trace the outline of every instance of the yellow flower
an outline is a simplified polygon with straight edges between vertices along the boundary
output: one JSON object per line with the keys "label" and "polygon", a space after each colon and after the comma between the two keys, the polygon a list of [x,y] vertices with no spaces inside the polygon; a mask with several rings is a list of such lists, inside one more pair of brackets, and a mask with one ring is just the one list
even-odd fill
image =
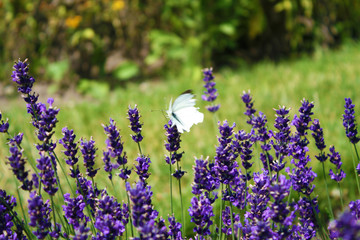
{"label": "yellow flower", "polygon": [[80,23],[82,19],[82,17],[78,15],[77,16],[69,17],[65,20],[65,25],[70,28],[77,28]]}
{"label": "yellow flower", "polygon": [[122,0],[114,0],[112,3],[112,7],[111,5],[112,10],[116,11],[119,10],[123,9],[125,6],[125,2]]}

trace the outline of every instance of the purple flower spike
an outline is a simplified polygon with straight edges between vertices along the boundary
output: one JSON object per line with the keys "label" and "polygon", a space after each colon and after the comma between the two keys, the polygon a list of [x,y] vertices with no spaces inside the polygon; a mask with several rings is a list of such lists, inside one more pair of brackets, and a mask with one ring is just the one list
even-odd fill
{"label": "purple flower spike", "polygon": [[202,159],[196,159],[195,162],[196,166],[193,166],[194,174],[194,181],[192,185],[192,193],[195,195],[200,195],[202,192],[207,191],[209,192],[214,190],[218,188],[220,184],[218,180],[212,176],[209,165],[208,158],[204,160]]}
{"label": "purple flower spike", "polygon": [[97,149],[95,147],[95,142],[92,138],[88,141],[81,139],[81,144],[80,142],[81,147],[81,151],[84,159],[84,166],[86,167],[87,173],[86,171],[87,176],[91,177],[92,178],[95,176],[98,170],[99,169],[94,169],[96,155],[95,154]]}
{"label": "purple flower spike", "polygon": [[350,201],[349,206],[349,208],[351,212],[351,214],[353,214],[356,218],[357,219],[359,220],[360,218],[360,201],[359,199],[355,201]]}
{"label": "purple flower spike", "polygon": [[28,75],[28,69],[29,71],[27,60],[26,58],[25,61],[21,61],[20,59],[15,63],[14,67],[14,71],[12,73],[12,80],[18,84],[18,91],[24,94],[29,94],[32,90],[33,85],[35,81],[33,77]]}
{"label": "purple flower spike", "polygon": [[350,141],[350,142],[354,144],[358,143],[360,139],[357,135],[358,134],[356,121],[355,118],[355,112],[354,108],[355,106],[352,102],[351,98],[345,98],[345,110],[343,116],[343,126],[345,127],[346,135]]}
{"label": "purple flower spike", "polygon": [[115,239],[120,236],[122,236],[125,231],[125,227],[124,223],[127,223],[127,219],[124,219],[123,212],[121,206],[113,197],[109,197],[107,194],[103,194],[103,196],[98,201],[98,208],[95,215],[95,222],[94,226],[101,232],[97,234],[98,239]]}
{"label": "purple flower spike", "polygon": [[[204,95],[202,95],[202,98],[203,100],[211,103],[215,101],[218,96],[218,95],[217,91],[215,87],[216,83],[214,81],[214,77],[212,72],[212,68],[207,68],[203,70],[204,77],[203,80],[205,83],[204,87],[206,88],[206,91],[204,91]],[[214,105],[208,106],[206,107],[209,112],[215,112],[219,109],[220,105],[221,104],[216,104],[218,105]]]}
{"label": "purple flower spike", "polygon": [[0,111],[0,132],[5,133],[8,131],[9,126],[8,119],[4,122],[2,119],[2,115]]}
{"label": "purple flower spike", "polygon": [[256,113],[256,111],[253,107],[254,103],[252,99],[252,96],[250,95],[250,91],[246,92],[244,91],[241,97],[243,102],[245,103],[246,107],[246,112],[243,113],[250,118],[249,119],[247,122],[249,124],[251,124],[252,115]]}
{"label": "purple flower spike", "polygon": [[268,175],[267,177],[267,171],[262,172],[264,173],[254,173],[253,179],[254,181],[254,186],[252,186],[252,193],[249,198],[250,212],[246,213],[247,218],[253,222],[254,223],[255,222],[264,220],[264,216],[263,216],[267,206],[267,204],[270,200],[270,189],[269,191],[270,183],[270,179]]}
{"label": "purple flower spike", "polygon": [[10,195],[7,195],[6,191],[0,189],[0,198],[2,199],[0,202],[0,222],[1,220],[0,229],[0,239],[19,239],[21,238],[16,238],[16,232],[12,232],[12,228],[14,225],[13,220],[14,222],[14,217],[18,215],[17,214],[14,210],[15,206],[17,205],[16,200],[16,198]]}
{"label": "purple flower spike", "polygon": [[195,197],[192,198],[191,201],[192,206],[188,210],[191,217],[191,222],[195,223],[196,226],[194,227],[193,231],[202,236],[206,236],[211,234],[209,233],[211,233],[209,229],[213,222],[210,218],[214,216],[213,209],[211,202],[205,195],[206,194],[201,194],[199,198]]}
{"label": "purple flower spike", "polygon": [[50,217],[50,212],[52,211],[50,207],[49,200],[48,200],[44,203],[42,198],[34,192],[30,192],[30,198],[28,201],[28,205],[29,211],[28,209],[30,220],[29,225],[32,227],[36,227],[36,231],[33,231],[34,235],[39,239],[44,239],[49,233],[49,229],[51,228]]}
{"label": "purple flower spike", "polygon": [[59,140],[59,143],[63,145],[63,146],[66,150],[63,151],[65,155],[68,158],[65,158],[65,162],[70,166],[71,173],[70,176],[75,179],[77,175],[78,177],[79,171],[78,167],[74,167],[76,166],[74,165],[78,163],[78,157],[76,156],[78,151],[78,147],[76,141],[75,143],[75,139],[76,135],[75,135],[73,130],[69,130],[66,126],[62,130],[62,134],[65,136]]}
{"label": "purple flower spike", "polygon": [[[105,171],[109,173],[108,177],[112,180],[112,169],[116,169],[120,166],[122,166],[123,171],[126,169],[125,164],[127,163],[127,159],[126,152],[123,151],[123,142],[122,142],[119,129],[116,126],[116,124],[114,120],[110,118],[110,124],[108,125],[103,125],[104,130],[107,136],[106,142],[107,148],[107,149],[103,154],[103,160],[105,164]],[[122,173],[120,177],[124,179],[127,179],[126,175],[130,175],[131,170],[129,170],[130,172],[128,173]],[[117,164],[113,164],[110,159],[115,159],[115,160]]]}
{"label": "purple flower spike", "polygon": [[311,200],[307,199],[309,198],[303,197],[298,202],[296,209],[298,209],[299,215],[299,220],[300,222],[298,226],[299,235],[304,237],[302,238],[304,239],[313,239],[316,235],[316,230],[318,226],[315,215],[319,213],[317,198]]}
{"label": "purple flower spike", "polygon": [[338,219],[331,222],[329,226],[330,233],[331,239],[338,239],[340,238],[344,240],[356,240],[360,239],[360,224],[358,220],[354,215],[349,212],[344,212]]}
{"label": "purple flower spike", "polygon": [[169,230],[168,234],[172,237],[171,239],[177,240],[181,240],[183,239],[181,231],[181,227],[182,227],[181,223],[177,222],[174,216],[170,216],[168,217],[169,223]]}
{"label": "purple flower spike", "polygon": [[321,162],[325,162],[327,159],[327,157],[323,151],[326,147],[324,140],[323,134],[323,130],[320,126],[320,123],[318,119],[314,119],[313,124],[310,128],[311,131],[313,131],[312,136],[314,137],[317,148],[320,150],[320,154],[316,156],[315,157]]}
{"label": "purple flower spike", "polygon": [[219,131],[221,136],[218,139],[219,145],[216,149],[215,166],[214,166],[221,183],[228,184],[234,180],[238,175],[237,169],[238,165],[236,161],[237,155],[232,145],[233,135],[233,130],[235,126],[235,123],[230,127],[225,119],[223,125],[219,123]]}
{"label": "purple flower spike", "polygon": [[58,121],[56,117],[60,110],[52,106],[54,101],[51,97],[48,100],[49,107],[47,109],[45,104],[39,103],[34,104],[36,105],[27,104],[28,112],[32,114],[32,123],[37,129],[37,138],[43,143],[37,145],[37,149],[40,151],[50,152],[54,150],[57,144],[52,142],[51,138],[54,133],[54,129]]}
{"label": "purple flower spike", "polygon": [[86,225],[85,224],[81,224],[76,230],[75,228],[75,236],[71,239],[76,240],[88,240],[89,238],[89,234],[90,228],[86,227]]}
{"label": "purple flower spike", "polygon": [[150,164],[151,162],[149,157],[143,156],[139,156],[136,160],[136,162],[139,164],[135,165],[136,170],[135,171],[138,175],[140,180],[144,182],[146,182],[146,181],[150,175],[149,171]]}
{"label": "purple flower spike", "polygon": [[311,115],[313,115],[312,109],[314,106],[314,104],[304,99],[301,101],[302,105],[299,109],[299,118],[296,114],[292,123],[296,128],[298,133],[300,136],[304,136],[308,133],[305,132],[309,129],[309,124],[311,121]]}
{"label": "purple flower spike", "polygon": [[169,124],[164,125],[164,127],[166,131],[165,135],[167,136],[167,143],[165,143],[165,146],[166,150],[170,152],[170,153],[175,152],[180,149],[180,142],[181,142],[180,138],[180,134],[177,129],[176,125],[175,125],[172,127],[171,128],[172,124],[171,120],[167,123]]}
{"label": "purple flower spike", "polygon": [[140,123],[140,117],[141,117],[137,108],[137,105],[134,105],[136,106],[132,109],[129,105],[128,116],[129,121],[130,119],[130,126],[131,130],[136,134],[131,136],[134,141],[134,142],[138,143],[142,141],[143,137],[141,134],[142,126],[143,124]]}
{"label": "purple flower spike", "polygon": [[329,150],[330,150],[330,153],[328,155],[330,162],[334,164],[336,168],[336,172],[335,174],[331,168],[329,174],[331,178],[337,182],[340,182],[343,178],[347,177],[346,176],[345,172],[341,169],[342,164],[341,159],[341,157],[339,153],[335,151],[335,147],[333,146],[331,146]]}
{"label": "purple flower spike", "polygon": [[85,209],[86,205],[83,199],[83,195],[79,195],[75,198],[71,198],[69,193],[65,193],[67,194],[64,194],[64,201],[66,205],[63,205],[63,210],[66,218],[69,223],[73,225],[75,229],[79,228],[81,223],[85,223],[90,220],[84,215],[83,210]]}
{"label": "purple flower spike", "polygon": [[17,146],[20,146],[22,139],[23,134],[19,134],[12,139],[10,139],[10,154],[11,154],[8,158],[8,163],[9,163],[14,174],[17,178],[22,184],[21,189],[31,191],[33,186],[33,182],[28,179],[28,171],[25,171],[25,166],[26,160],[23,156],[23,149],[21,149]]}
{"label": "purple flower spike", "polygon": [[52,196],[57,192],[58,188],[57,186],[56,188],[57,181],[55,177],[55,173],[54,169],[52,165],[53,165],[55,161],[55,157],[52,155],[48,156],[43,153],[40,153],[40,157],[41,158],[37,159],[38,164],[36,165],[39,170],[40,170],[39,174],[41,183],[43,184],[43,188],[45,192]]}
{"label": "purple flower spike", "polygon": [[129,195],[132,202],[132,208],[131,212],[132,214],[133,224],[138,230],[140,234],[140,239],[147,235],[153,233],[151,227],[155,228],[155,220],[158,216],[158,212],[154,208],[152,204],[152,200],[151,199],[153,194],[149,185],[145,185],[141,180],[135,184],[132,189],[127,181],[126,185],[126,189]]}

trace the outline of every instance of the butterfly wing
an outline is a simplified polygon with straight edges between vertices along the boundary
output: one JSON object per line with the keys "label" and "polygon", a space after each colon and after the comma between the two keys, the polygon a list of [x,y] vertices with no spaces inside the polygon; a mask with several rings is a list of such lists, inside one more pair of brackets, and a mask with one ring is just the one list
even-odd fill
{"label": "butterfly wing", "polygon": [[169,109],[167,112],[169,117],[173,124],[171,125],[176,125],[179,132],[183,133],[184,129],[186,131],[190,131],[191,125],[199,123],[203,121],[204,115],[197,110],[199,109],[195,107],[195,99],[193,99],[194,95],[190,92],[185,92],[185,93],[179,96],[174,102],[174,104],[171,104],[172,100],[170,103]]}

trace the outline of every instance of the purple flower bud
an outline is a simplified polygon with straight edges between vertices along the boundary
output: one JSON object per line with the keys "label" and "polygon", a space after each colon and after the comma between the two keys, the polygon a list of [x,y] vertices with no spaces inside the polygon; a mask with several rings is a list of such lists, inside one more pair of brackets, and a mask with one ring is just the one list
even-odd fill
{"label": "purple flower bud", "polygon": [[2,119],[2,115],[0,111],[0,132],[5,133],[8,131],[9,126],[8,119],[4,122]]}
{"label": "purple flower bud", "polygon": [[[207,69],[203,69],[204,78],[203,80],[205,83],[204,87],[206,88],[206,91],[204,91],[204,95],[202,95],[202,98],[203,100],[211,103],[215,101],[218,96],[218,95],[217,91],[215,87],[216,83],[214,81],[214,77],[212,72],[212,68],[205,68]],[[216,105],[211,105],[206,107],[209,112],[215,112],[219,109],[220,105],[218,104]]]}
{"label": "purple flower bud", "polygon": [[345,98],[345,111],[343,115],[343,126],[345,127],[346,135],[350,141],[350,142],[354,144],[358,143],[360,139],[357,135],[358,134],[356,121],[355,118],[355,112],[354,108],[355,106],[352,102],[351,98]]}
{"label": "purple flower bud", "polygon": [[236,161],[237,155],[232,145],[233,136],[233,128],[235,127],[235,123],[230,127],[225,119],[223,125],[220,125],[220,121],[219,124],[220,137],[218,137],[219,146],[216,148],[215,165],[215,170],[219,178],[221,183],[228,184],[238,175],[237,169],[238,165]]}
{"label": "purple flower bud", "polygon": [[89,141],[88,141],[81,139],[81,144],[80,142],[81,148],[81,152],[83,156],[84,160],[84,165],[86,168],[86,175],[92,178],[95,176],[98,170],[99,169],[94,169],[96,155],[95,155],[97,148],[95,148],[95,142],[91,137]]}
{"label": "purple flower bud", "polygon": [[341,157],[339,153],[335,151],[335,147],[333,146],[332,146],[329,148],[330,152],[328,155],[329,158],[331,163],[335,165],[336,169],[336,173],[331,169],[330,168],[329,174],[331,178],[337,182],[340,182],[343,178],[347,177],[346,176],[345,172],[341,169],[342,164],[341,159]]}
{"label": "purple flower bud", "polygon": [[181,231],[181,227],[182,227],[181,223],[177,222],[174,216],[170,216],[168,217],[169,223],[169,230],[168,234],[172,237],[171,239],[177,240],[181,240],[183,239]]}
{"label": "purple flower bud", "polygon": [[28,171],[25,171],[25,168],[26,160],[23,156],[23,149],[21,149],[17,146],[20,146],[23,134],[19,134],[12,139],[11,138],[9,143],[10,145],[9,151],[10,149],[10,155],[8,158],[8,163],[9,163],[14,174],[17,178],[22,184],[21,189],[31,191],[33,186],[33,182],[28,179]]}
{"label": "purple flower bud", "polygon": [[136,170],[135,171],[138,175],[140,180],[144,182],[146,182],[146,181],[150,175],[149,171],[150,163],[151,163],[150,158],[142,155],[142,156],[137,157],[136,162],[139,164],[135,165]]}
{"label": "purple flower bud", "polygon": [[35,81],[33,77],[28,75],[28,69],[29,71],[27,60],[26,58],[24,62],[19,59],[16,63],[15,61],[14,70],[11,76],[13,81],[17,83],[18,85],[18,91],[24,94],[29,94],[32,90],[33,85]]}
{"label": "purple flower bud", "polygon": [[218,188],[220,184],[218,180],[212,176],[209,166],[208,158],[204,160],[202,159],[196,159],[195,162],[196,166],[193,166],[194,174],[194,181],[192,185],[192,193],[195,195],[200,195],[204,190],[209,192],[214,190]]}
{"label": "purple flower bud", "polygon": [[37,159],[38,164],[36,165],[39,170],[40,170],[39,174],[41,183],[43,184],[43,188],[45,192],[52,196],[57,192],[58,188],[57,186],[56,188],[57,182],[57,181],[55,177],[55,171],[56,169],[54,164],[56,163],[55,158],[53,155],[48,156],[43,153],[40,153],[40,157],[41,158]]}
{"label": "purple flower bud", "polygon": [[13,232],[12,228],[14,225],[14,219],[17,215],[18,214],[14,211],[15,206],[17,205],[16,200],[16,198],[10,195],[7,195],[6,191],[0,189],[0,198],[2,199],[0,202],[0,222],[1,220],[0,229],[0,239],[19,239],[17,238],[13,238],[11,237],[16,237],[16,232]]}
{"label": "purple flower bud", "polygon": [[131,130],[136,134],[131,136],[134,141],[134,142],[138,143],[142,141],[143,137],[141,134],[142,126],[143,124],[140,123],[140,117],[141,117],[137,108],[137,105],[135,105],[135,106],[132,110],[129,105],[128,116],[129,121],[130,119],[130,126]]}
{"label": "purple flower bud", "polygon": [[158,216],[158,212],[154,208],[152,204],[152,200],[151,199],[153,194],[149,185],[145,185],[141,180],[134,185],[132,189],[127,181],[126,185],[126,189],[130,197],[132,203],[132,207],[131,212],[132,213],[133,225],[136,227],[140,234],[140,238],[145,235],[152,231],[152,230],[147,227],[151,226],[155,226],[155,220]]}
{"label": "purple flower bud", "polygon": [[350,240],[359,239],[360,233],[360,224],[358,220],[354,215],[349,212],[344,212],[338,219],[331,222],[330,223],[329,227],[331,239],[338,239],[340,238],[344,240]]}
{"label": "purple flower bud", "polygon": [[167,143],[165,143],[165,146],[166,150],[170,152],[170,153],[175,152],[180,149],[180,142],[181,142],[180,138],[180,134],[177,129],[176,125],[172,126],[172,124],[171,120],[167,123],[169,124],[164,125],[166,132],[165,134],[167,138]]}
{"label": "purple flower bud", "polygon": [[36,230],[32,233],[39,239],[44,239],[49,233],[49,229],[51,228],[50,215],[51,211],[52,211],[50,207],[49,200],[48,200],[44,203],[42,198],[41,198],[35,191],[30,193],[30,198],[28,201],[28,206],[29,210],[28,211],[30,219],[29,226],[34,227],[36,227]]}
{"label": "purple flower bud", "polygon": [[253,107],[254,103],[252,100],[252,96],[250,95],[250,91],[247,92],[247,93],[244,91],[241,97],[243,102],[245,103],[246,107],[246,112],[243,113],[250,118],[249,119],[247,122],[249,124],[251,124],[252,115],[255,113],[256,113],[256,111]]}
{"label": "purple flower bud", "polygon": [[[122,212],[121,206],[114,198],[107,195],[108,194],[103,194],[101,198],[98,202],[98,206],[95,215],[95,222],[94,226],[99,230],[98,237],[101,236],[106,237],[106,239],[114,239],[119,236],[122,236],[125,231],[125,226],[123,222],[127,222],[127,219],[124,221],[123,210]],[[99,239],[104,239],[103,237]]]}
{"label": "purple flower bud", "polygon": [[209,229],[213,222],[210,218],[214,216],[212,204],[210,200],[204,195],[206,194],[201,194],[199,198],[195,197],[194,196],[191,200],[191,206],[188,211],[189,211],[189,215],[191,216],[191,220],[195,225],[193,231],[202,236],[206,236],[211,234],[209,233],[211,233]]}
{"label": "purple flower bud", "polygon": [[66,205],[62,205],[65,216],[67,220],[75,229],[79,228],[81,223],[86,224],[87,221],[89,221],[89,218],[84,215],[83,211],[86,206],[82,195],[79,195],[75,198],[71,198],[69,193],[65,193],[67,194],[64,194],[64,201]]}

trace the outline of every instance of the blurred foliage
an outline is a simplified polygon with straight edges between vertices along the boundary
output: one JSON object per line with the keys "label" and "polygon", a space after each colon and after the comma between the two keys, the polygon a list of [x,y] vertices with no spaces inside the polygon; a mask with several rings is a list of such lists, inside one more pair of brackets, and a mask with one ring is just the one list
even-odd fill
{"label": "blurred foliage", "polygon": [[1,79],[8,79],[10,66],[15,59],[29,57],[37,76],[47,73],[46,79],[55,83],[59,87],[77,83],[83,78],[89,79],[102,78],[114,86],[120,81],[147,76],[159,75],[170,70],[174,72],[195,66],[220,66],[224,65],[237,66],[242,60],[249,61],[264,59],[280,60],[286,57],[292,57],[304,53],[312,53],[316,46],[336,47],[346,38],[358,38],[360,34],[359,22],[360,4],[359,0],[229,0],[217,1],[195,0],[102,0],[87,1],[61,0],[44,1],[37,0],[1,0],[0,5],[0,36],[0,59],[1,63],[0,72]]}

